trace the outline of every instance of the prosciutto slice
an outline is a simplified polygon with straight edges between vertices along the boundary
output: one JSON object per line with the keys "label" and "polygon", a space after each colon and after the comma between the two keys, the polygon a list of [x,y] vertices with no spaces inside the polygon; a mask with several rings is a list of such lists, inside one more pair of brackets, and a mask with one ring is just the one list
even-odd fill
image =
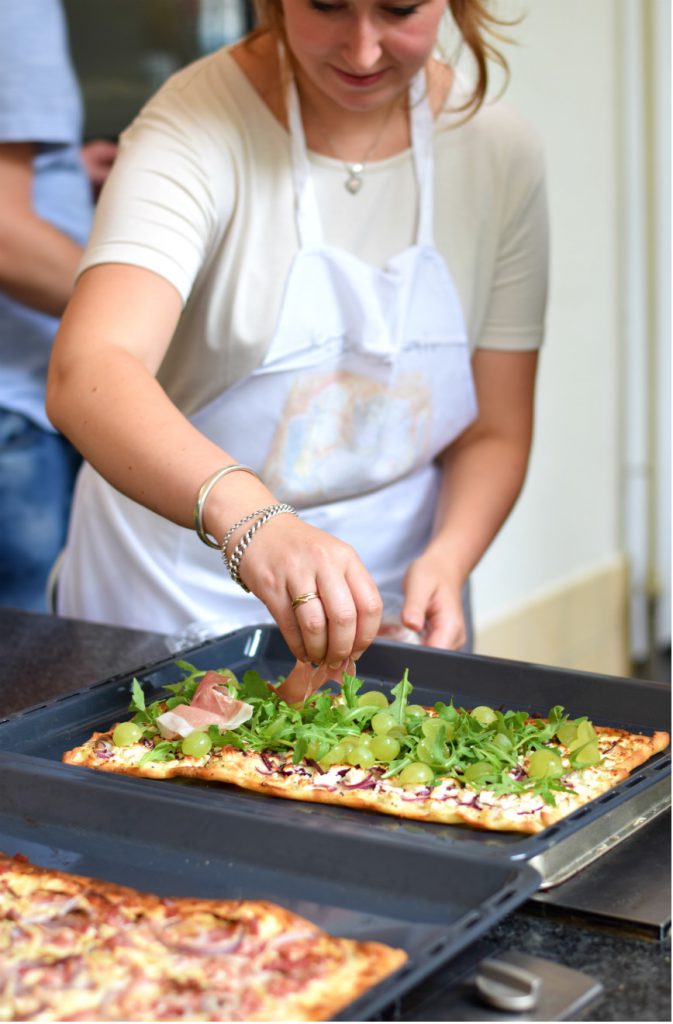
{"label": "prosciutto slice", "polygon": [[223,725],[230,729],[234,729],[248,720],[253,715],[253,706],[230,696],[226,688],[226,679],[218,673],[213,671],[208,671],[203,678],[194,695],[191,706],[207,711],[219,716]]}
{"label": "prosciutto slice", "polygon": [[156,723],[163,737],[169,739],[184,737],[193,731],[205,730],[213,723],[222,731],[232,730],[250,719],[253,713],[253,706],[230,696],[226,689],[226,680],[218,672],[210,671],[205,674],[194,695],[191,705],[179,705],[157,717]]}
{"label": "prosciutto slice", "polygon": [[350,675],[355,675],[355,662],[351,659],[347,659],[338,670],[330,670],[326,664],[315,665],[298,661],[276,691],[279,697],[289,704],[302,703],[313,693],[329,680],[333,680],[342,685],[344,672]]}

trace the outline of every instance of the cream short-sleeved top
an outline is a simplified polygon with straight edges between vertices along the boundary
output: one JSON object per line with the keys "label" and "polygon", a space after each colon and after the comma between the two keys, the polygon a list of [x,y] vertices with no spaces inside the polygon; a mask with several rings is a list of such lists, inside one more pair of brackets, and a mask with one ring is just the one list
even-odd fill
{"label": "cream short-sleeved top", "polygon": [[[170,78],[121,136],[119,154],[104,189],[79,272],[101,263],[133,264],[159,274],[176,288],[184,303],[179,323],[158,374],[158,379],[177,406],[188,416],[261,364],[273,334],[289,269],[298,248],[289,133],[274,117],[226,48],[193,63]],[[535,350],[542,342],[547,284],[547,219],[543,164],[538,144],[528,124],[500,100],[483,106],[469,121],[449,110],[436,117],[434,139],[434,243],[446,262],[461,299],[470,345],[502,350]],[[410,150],[366,165],[363,187],[354,197],[344,187],[346,173],[340,160],[309,153],[326,242],[379,266],[415,241],[417,193],[412,155]],[[462,84],[454,85],[450,102],[455,108]]]}

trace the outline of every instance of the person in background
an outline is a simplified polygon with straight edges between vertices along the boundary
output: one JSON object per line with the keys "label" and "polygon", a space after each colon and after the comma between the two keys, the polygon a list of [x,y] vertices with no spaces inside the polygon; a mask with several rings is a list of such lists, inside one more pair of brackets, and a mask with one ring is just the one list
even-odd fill
{"label": "person in background", "polygon": [[[57,0],[27,0],[0,5],[0,606],[46,612],[45,588],[49,572],[64,542],[74,480],[81,459],[77,451],[51,426],[44,408],[48,361],[58,322],[73,288],[76,268],[92,221],[92,187],[80,154],[82,115],[79,91],[70,60],[64,15]],[[105,177],[116,147],[103,140],[92,144],[88,154],[98,182]]]}
{"label": "person in background", "polygon": [[542,158],[528,126],[501,101],[484,103],[492,32],[502,28],[485,2],[449,0],[448,6],[478,71],[472,84],[436,53],[447,0],[261,0],[259,28],[249,37],[196,62],[171,78],[123,135],[118,159],[104,189],[81,274],[55,344],[49,376],[47,412],[89,461],[80,475],[59,587],[60,613],[173,633],[196,621],[215,620],[229,629],[274,619],[297,660],[335,668],[363,652],[379,632],[384,592],[400,597],[402,623],[433,647],[458,648],[467,640],[462,595],[470,573],[503,523],[523,484],[531,441],[537,353],[543,334],[547,270],[547,222]]}

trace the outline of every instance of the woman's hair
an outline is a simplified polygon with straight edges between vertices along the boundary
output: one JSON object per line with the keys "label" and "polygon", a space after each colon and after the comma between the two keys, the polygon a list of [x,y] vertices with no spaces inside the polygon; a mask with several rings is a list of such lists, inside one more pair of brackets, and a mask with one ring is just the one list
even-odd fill
{"label": "woman's hair", "polygon": [[[490,9],[489,0],[447,0],[447,6],[463,43],[471,53],[476,69],[476,79],[471,95],[461,108],[471,117],[485,101],[489,83],[489,60],[498,65],[505,72],[505,85],[509,74],[509,68],[505,57],[490,40],[508,41],[500,30],[506,26],[511,26],[514,22],[499,18]],[[254,0],[256,16],[256,33],[268,30],[285,42],[284,17],[281,0]]]}

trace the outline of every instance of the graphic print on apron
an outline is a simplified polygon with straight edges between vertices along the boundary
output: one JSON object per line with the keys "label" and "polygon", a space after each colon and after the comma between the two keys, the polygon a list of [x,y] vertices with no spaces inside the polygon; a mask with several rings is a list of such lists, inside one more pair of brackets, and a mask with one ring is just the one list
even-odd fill
{"label": "graphic print on apron", "polygon": [[342,496],[402,477],[427,456],[430,442],[430,392],[426,381],[419,372],[402,373],[391,387],[374,378],[341,370],[297,378],[292,386],[262,472],[263,478],[272,491],[288,488],[300,505],[318,504],[335,499],[337,488],[334,482],[341,481]]}

